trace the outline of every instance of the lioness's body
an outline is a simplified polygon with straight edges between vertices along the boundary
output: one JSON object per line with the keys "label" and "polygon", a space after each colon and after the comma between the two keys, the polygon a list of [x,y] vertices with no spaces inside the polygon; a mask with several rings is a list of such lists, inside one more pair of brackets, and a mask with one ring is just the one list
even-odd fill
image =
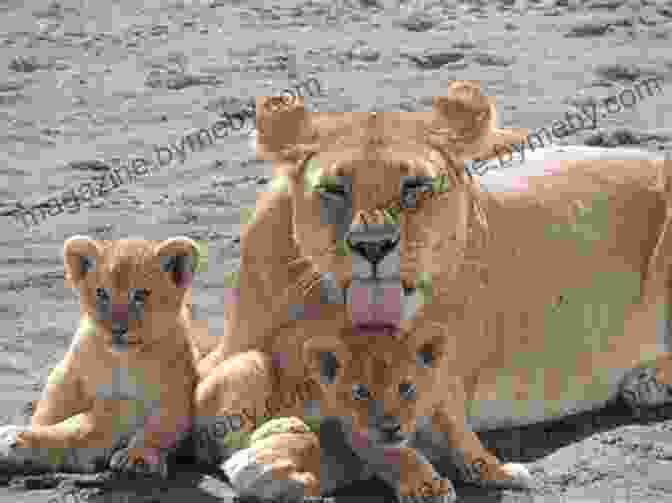
{"label": "lioness's body", "polygon": [[[300,104],[269,112],[261,99],[257,106],[258,146],[265,158],[274,161],[275,187],[260,198],[256,215],[241,238],[240,297],[230,308],[232,323],[220,346],[202,363],[195,403],[198,417],[218,415],[218,404],[232,401],[251,410],[262,410],[269,388],[258,370],[262,363],[237,359],[235,372],[227,356],[245,350],[293,352],[303,339],[301,325],[310,324],[315,333],[329,332],[345,320],[353,332],[369,326],[382,335],[426,338],[431,331],[447,336],[447,354],[438,370],[441,382],[428,391],[444,414],[438,426],[419,413],[420,430],[437,434],[430,457],[449,448],[462,453],[466,467],[484,458],[491,468],[482,479],[490,482],[507,471],[484,448],[473,431],[541,421],[596,407],[620,393],[635,409],[672,400],[672,354],[666,343],[671,247],[667,217],[672,199],[672,166],[650,154],[601,149],[569,152],[564,161],[547,166],[553,172],[517,185],[494,170],[478,180],[464,169],[468,159],[493,159],[499,146],[525,142],[526,131],[496,129],[493,103],[483,98],[476,84],[462,81],[450,83],[448,97],[434,98],[432,113],[313,114]],[[632,369],[647,362],[647,372],[635,373]],[[299,303],[318,306],[309,311]],[[294,393],[289,382],[283,392]]]}
{"label": "lioness's body", "polygon": [[[672,165],[668,164],[666,174],[662,161],[648,161],[650,153],[600,149],[567,149],[551,148],[498,171],[498,164],[480,180],[487,193],[485,201],[491,240],[484,255],[484,287],[465,310],[466,324],[450,319],[460,333],[468,333],[465,343],[479,348],[477,378],[468,422],[477,430],[531,423],[598,407],[618,395],[620,383],[631,369],[672,351],[672,338],[668,335],[666,306],[670,293],[663,287],[670,268],[658,269],[651,263],[656,245],[662,240],[671,193],[665,186],[665,177],[672,175]],[[515,180],[516,174],[536,172],[536,176]],[[458,353],[462,359],[469,351],[466,347]],[[571,160],[572,154],[589,158]],[[663,246],[660,253],[672,250]]]}

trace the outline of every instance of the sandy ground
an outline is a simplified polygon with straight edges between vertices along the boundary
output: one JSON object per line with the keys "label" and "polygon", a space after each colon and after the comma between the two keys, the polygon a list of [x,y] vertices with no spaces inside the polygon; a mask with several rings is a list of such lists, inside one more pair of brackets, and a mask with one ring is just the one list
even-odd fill
{"label": "sandy ground", "polygon": [[[622,96],[621,103],[601,111],[596,129],[577,132],[559,143],[618,145],[628,142],[654,151],[672,143],[672,88],[663,82],[662,92],[633,99],[625,92],[639,79],[655,77],[669,81],[672,70],[672,1],[632,0],[458,3],[453,0],[397,5],[395,0],[346,4],[341,0],[241,0],[205,2],[182,0],[29,2],[0,0],[0,188],[4,212],[19,202],[35,204],[99,174],[94,165],[70,164],[74,161],[142,156],[152,159],[152,146],[173,143],[193,127],[208,127],[222,110],[233,111],[256,95],[272,94],[315,75],[324,95],[305,98],[312,110],[419,110],[429,108],[432,96],[444,94],[449,79],[479,79],[485,94],[497,96],[500,126],[528,127],[531,131],[563,118],[569,108],[597,102],[610,95]],[[255,160],[248,135],[237,134],[202,152],[190,152],[185,163],[164,167],[150,177],[122,187],[70,214],[53,215],[29,232],[11,217],[0,217],[0,324],[1,421],[17,422],[26,401],[36,398],[47,371],[61,358],[77,324],[77,297],[62,285],[62,241],[76,233],[100,238],[192,236],[209,242],[210,268],[194,284],[199,317],[207,319],[213,333],[221,332],[224,273],[237,268],[239,211],[255,204],[255,192],[269,181],[269,165]],[[503,458],[531,462],[542,489],[534,496],[458,488],[462,501],[564,501],[562,497],[586,501],[672,501],[672,410],[659,410],[657,420],[640,425],[618,406],[563,422],[482,435]],[[143,482],[126,490],[114,481],[90,501],[150,501],[151,492],[158,501],[212,502],[231,494],[224,482],[181,465],[175,480],[161,487]],[[63,487],[86,483],[86,477],[15,479],[0,489],[0,502],[79,501],[65,498]],[[352,488],[348,494],[383,494],[380,485]],[[189,78],[177,86],[169,84],[179,65]]]}

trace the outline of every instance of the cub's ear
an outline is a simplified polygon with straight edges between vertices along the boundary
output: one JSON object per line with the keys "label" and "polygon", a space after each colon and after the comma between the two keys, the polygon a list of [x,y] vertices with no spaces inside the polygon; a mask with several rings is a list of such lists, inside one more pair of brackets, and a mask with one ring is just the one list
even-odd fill
{"label": "cub's ear", "polygon": [[257,158],[261,160],[280,161],[292,161],[294,156],[294,147],[311,141],[315,132],[311,124],[310,113],[306,112],[304,105],[303,98],[290,96],[277,96],[273,97],[256,97]]}
{"label": "cub's ear", "polygon": [[437,335],[422,343],[422,344],[416,351],[416,362],[419,368],[434,368],[444,356],[446,352],[447,338],[445,335]]}
{"label": "cub's ear", "polygon": [[66,287],[74,288],[79,288],[82,281],[88,272],[93,271],[101,255],[101,251],[97,242],[88,236],[75,235],[65,241],[63,250],[65,275],[65,283]]}
{"label": "cub's ear", "polygon": [[316,381],[324,385],[332,384],[336,381],[338,367],[342,368],[346,362],[350,360],[351,354],[349,350],[342,340],[334,336],[316,336],[304,342],[303,353],[303,360],[310,377]]}
{"label": "cub's ear", "polygon": [[171,273],[174,284],[179,288],[188,288],[191,286],[194,272],[201,269],[198,262],[204,260],[202,247],[193,240],[187,237],[174,237],[166,240],[158,244],[155,249],[155,255],[159,257],[160,261],[161,271]]}

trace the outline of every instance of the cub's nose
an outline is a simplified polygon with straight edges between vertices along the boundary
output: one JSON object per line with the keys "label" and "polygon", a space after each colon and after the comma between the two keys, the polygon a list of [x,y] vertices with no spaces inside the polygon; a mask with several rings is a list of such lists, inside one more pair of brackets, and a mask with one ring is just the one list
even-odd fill
{"label": "cub's nose", "polygon": [[378,424],[378,428],[383,432],[387,434],[393,434],[398,433],[401,428],[400,422],[398,418],[394,417],[384,417],[382,421]]}
{"label": "cub's nose", "polygon": [[128,331],[128,323],[126,322],[113,322],[112,327],[112,334],[118,337],[125,336]]}

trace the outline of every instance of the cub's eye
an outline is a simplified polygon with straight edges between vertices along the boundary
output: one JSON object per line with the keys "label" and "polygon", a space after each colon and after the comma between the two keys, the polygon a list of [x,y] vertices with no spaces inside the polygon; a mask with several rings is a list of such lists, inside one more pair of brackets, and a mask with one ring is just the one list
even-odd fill
{"label": "cub's eye", "polygon": [[365,385],[358,384],[354,384],[352,388],[352,395],[354,400],[365,400],[369,398],[369,393]]}
{"label": "cub's eye", "polygon": [[132,302],[144,302],[151,293],[151,291],[146,289],[136,289],[129,292],[129,300]]}
{"label": "cub's eye", "polygon": [[416,386],[411,383],[404,382],[399,385],[399,393],[401,398],[406,400],[410,400],[415,398],[416,394]]}
{"label": "cub's eye", "polygon": [[97,288],[96,291],[96,298],[104,301],[108,301],[109,299],[109,297],[106,291],[102,288]]}

